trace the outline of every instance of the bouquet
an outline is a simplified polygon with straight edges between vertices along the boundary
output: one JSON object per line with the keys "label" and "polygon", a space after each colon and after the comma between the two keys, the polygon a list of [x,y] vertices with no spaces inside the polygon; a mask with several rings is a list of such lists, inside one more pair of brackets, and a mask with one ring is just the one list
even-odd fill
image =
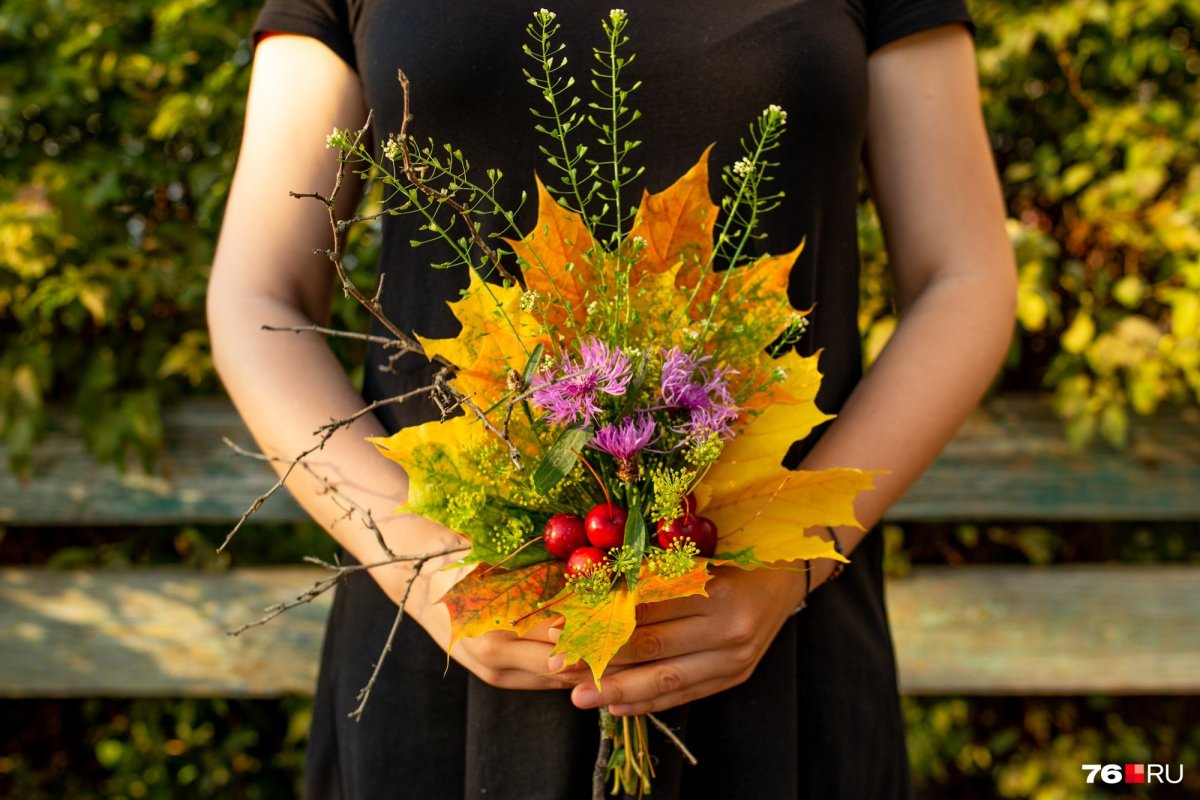
{"label": "bouquet", "polygon": [[[402,465],[410,477],[410,493],[400,510],[425,516],[460,533],[470,550],[459,563],[475,568],[442,599],[451,614],[454,640],[503,629],[521,635],[545,621],[562,619],[556,650],[570,663],[585,662],[599,687],[609,662],[635,630],[635,606],[703,593],[715,567],[800,569],[816,557],[846,561],[832,542],[802,533],[813,526],[857,525],[852,502],[873,476],[857,469],[793,471],[780,466],[787,449],[831,416],[817,409],[818,357],[795,352],[807,318],[787,301],[788,274],[801,250],[755,258],[749,255],[761,219],[783,196],[770,190],[772,153],[786,128],[787,112],[772,105],[750,124],[742,158],[721,172],[727,195],[719,209],[709,196],[708,150],[677,182],[632,204],[627,194],[641,171],[627,163],[638,145],[621,135],[637,115],[628,102],[637,85],[624,89],[628,15],[616,9],[605,19],[591,84],[599,99],[587,105],[574,94],[553,12],[542,9],[528,27],[529,80],[545,101],[536,128],[549,138],[542,150],[556,181],[536,181],[537,224],[523,233],[497,198],[498,172],[476,172],[461,152],[410,136],[407,77],[399,75],[405,90],[405,127],[384,142],[378,159],[353,131],[334,131],[328,139],[344,163],[357,163],[398,200],[379,213],[416,213],[429,237],[450,243],[456,267],[469,269],[470,285],[450,307],[463,327],[453,339],[414,338],[425,356],[443,366],[431,388],[443,418],[372,440],[380,453]],[[632,793],[649,793],[654,771],[643,717],[615,719],[602,712],[609,755],[599,776]],[[589,127],[597,133],[594,146],[573,143]]]}

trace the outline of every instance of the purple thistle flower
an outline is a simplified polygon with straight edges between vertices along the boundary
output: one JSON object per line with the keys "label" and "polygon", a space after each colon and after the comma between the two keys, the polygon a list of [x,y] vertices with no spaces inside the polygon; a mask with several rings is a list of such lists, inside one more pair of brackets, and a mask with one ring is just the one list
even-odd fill
{"label": "purple thistle flower", "polygon": [[654,420],[648,413],[642,412],[637,417],[629,416],[616,425],[606,425],[598,431],[590,444],[594,448],[608,454],[621,461],[627,461],[647,445],[653,437],[656,427]]}
{"label": "purple thistle flower", "polygon": [[580,420],[587,426],[600,411],[596,396],[599,391],[614,396],[624,394],[630,377],[630,361],[618,348],[611,348],[593,336],[581,346],[582,366],[576,365],[569,355],[562,358],[557,370],[539,371],[535,373],[531,382],[533,404],[547,411],[547,417],[553,424],[568,425]]}
{"label": "purple thistle flower", "polygon": [[664,402],[671,407],[693,409],[705,406],[708,402],[708,395],[704,387],[691,383],[697,362],[676,347],[666,353],[662,367],[661,392]]}
{"label": "purple thistle flower", "polygon": [[[737,371],[717,367],[709,377],[698,364],[709,359],[708,355],[695,360],[675,347],[665,353],[660,387],[664,403],[669,407],[687,410],[689,420],[679,431],[692,440],[702,439],[714,432],[724,438],[732,437],[731,425],[740,412],[728,390],[727,377]],[[692,382],[698,376],[700,383]]]}
{"label": "purple thistle flower", "polygon": [[595,389],[616,396],[625,394],[626,387],[630,379],[631,366],[629,360],[619,348],[611,348],[604,342],[593,336],[580,347],[584,368],[592,370],[595,380]]}

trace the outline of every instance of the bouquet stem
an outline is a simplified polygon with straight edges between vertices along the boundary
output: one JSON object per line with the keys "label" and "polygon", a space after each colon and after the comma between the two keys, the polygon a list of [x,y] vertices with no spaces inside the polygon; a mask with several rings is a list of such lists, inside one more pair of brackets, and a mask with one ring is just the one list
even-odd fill
{"label": "bouquet stem", "polygon": [[600,732],[601,736],[593,778],[593,800],[605,800],[608,777],[612,778],[611,795],[624,793],[641,798],[650,793],[654,770],[648,746],[648,726],[644,715],[616,718],[605,709],[600,708]]}

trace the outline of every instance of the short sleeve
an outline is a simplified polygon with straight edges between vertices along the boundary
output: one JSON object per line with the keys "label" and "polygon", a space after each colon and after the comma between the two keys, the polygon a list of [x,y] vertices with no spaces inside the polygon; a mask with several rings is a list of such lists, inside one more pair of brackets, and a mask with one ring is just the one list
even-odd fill
{"label": "short sleeve", "polygon": [[964,0],[867,0],[867,45],[869,53],[897,39],[928,29],[948,24],[963,23],[973,37],[975,33],[975,27]]}
{"label": "short sleeve", "polygon": [[337,0],[267,0],[260,12],[251,31],[253,40],[257,43],[260,34],[271,32],[295,33],[312,37],[323,43],[346,62],[352,69],[357,69],[354,43],[350,23],[350,17],[346,2]]}

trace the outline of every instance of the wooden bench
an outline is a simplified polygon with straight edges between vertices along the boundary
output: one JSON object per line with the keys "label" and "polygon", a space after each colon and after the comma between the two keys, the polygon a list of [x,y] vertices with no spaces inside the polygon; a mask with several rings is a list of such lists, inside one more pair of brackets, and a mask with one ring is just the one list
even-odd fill
{"label": "wooden bench", "polygon": [[[9,565],[0,569],[0,695],[12,697],[93,696],[269,696],[312,691],[327,601],[301,607],[263,628],[230,638],[224,632],[261,615],[262,608],[303,591],[320,573],[308,567],[241,568],[218,574],[175,568],[67,571]],[[916,694],[1200,693],[1200,566],[1065,565],[1049,567],[979,566],[921,567],[887,585],[903,691]],[[1139,422],[1134,446],[1124,454],[1098,447],[1081,454],[1071,452],[1044,403],[1009,398],[977,413],[918,485],[888,516],[891,521],[1170,521],[1200,518],[1200,418],[1186,415]],[[6,472],[0,475],[0,524],[25,526],[231,524],[274,477],[261,463],[233,455],[221,442],[222,435],[250,447],[250,438],[226,400],[191,400],[167,414],[168,444],[151,478],[92,463],[66,420],[35,453],[35,480],[23,484]],[[255,515],[258,520],[295,521],[304,517],[290,498],[279,494]]]}

